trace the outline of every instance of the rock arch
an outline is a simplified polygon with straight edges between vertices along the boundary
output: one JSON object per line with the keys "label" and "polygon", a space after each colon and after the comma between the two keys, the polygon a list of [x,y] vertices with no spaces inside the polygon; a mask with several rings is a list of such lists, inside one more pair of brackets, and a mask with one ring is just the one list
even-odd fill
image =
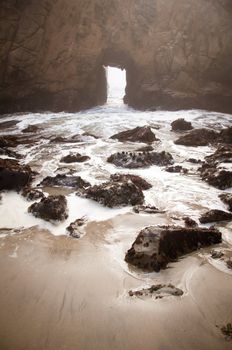
{"label": "rock arch", "polygon": [[221,111],[232,112],[232,9],[230,0],[168,0],[126,0],[54,0],[2,0],[0,11],[0,113],[46,110],[59,111],[76,111],[102,104],[106,101],[106,80],[102,64],[112,64],[127,69],[126,102],[131,106],[141,109],[161,107],[167,109],[192,108],[201,108]]}

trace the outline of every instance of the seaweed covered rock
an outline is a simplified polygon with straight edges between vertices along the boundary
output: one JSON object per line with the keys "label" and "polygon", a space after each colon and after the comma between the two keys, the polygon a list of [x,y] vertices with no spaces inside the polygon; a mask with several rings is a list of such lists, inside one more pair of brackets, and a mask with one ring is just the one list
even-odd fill
{"label": "seaweed covered rock", "polygon": [[212,130],[204,128],[200,128],[202,129],[195,129],[182,136],[174,142],[174,143],[178,145],[193,146],[206,146],[216,141],[219,134],[216,132]]}
{"label": "seaweed covered rock", "polygon": [[112,163],[116,166],[120,167],[133,169],[134,168],[141,168],[150,166],[154,165],[163,166],[173,164],[173,158],[171,154],[167,152],[163,151],[161,152],[147,152],[139,153],[119,152],[111,155],[107,160],[107,162]]}
{"label": "seaweed covered rock", "polygon": [[201,215],[200,220],[199,218],[200,223],[204,224],[207,223],[223,221],[232,220],[232,213],[229,213],[221,210],[215,209],[211,210],[210,210]]}
{"label": "seaweed covered rock", "polygon": [[32,178],[32,172],[31,168],[27,165],[20,165],[17,160],[9,159],[0,159],[0,190],[19,190],[27,185],[31,182]]}
{"label": "seaweed covered rock", "polygon": [[137,175],[129,174],[120,174],[116,173],[118,174],[112,174],[109,179],[115,182],[122,182],[130,180],[131,181],[138,187],[142,190],[146,190],[151,188],[152,186],[151,184],[146,181],[146,180],[141,177]]}
{"label": "seaweed covered rock", "polygon": [[56,196],[48,196],[47,198],[43,198],[40,202],[37,202],[31,205],[28,209],[28,211],[34,215],[36,217],[43,219],[47,221],[62,221],[66,219],[67,219],[68,215],[67,210],[67,201],[64,195],[58,195]]}
{"label": "seaweed covered rock", "polygon": [[184,118],[180,118],[176,120],[171,123],[172,131],[185,131],[192,130],[193,128],[191,122],[186,121]]}
{"label": "seaweed covered rock", "polygon": [[80,188],[84,188],[90,186],[90,183],[84,180],[79,176],[68,176],[63,174],[59,174],[54,177],[49,176],[44,179],[43,180],[39,185],[40,186],[46,186],[51,187],[55,186],[60,187],[67,187]]}
{"label": "seaweed covered rock", "polygon": [[136,127],[136,128],[124,131],[123,131],[112,136],[111,135],[111,139],[116,139],[122,142],[128,141],[135,142],[151,143],[158,140],[153,132],[149,126],[145,126],[141,127]]}
{"label": "seaweed covered rock", "polygon": [[119,182],[110,181],[102,184],[89,187],[87,189],[78,191],[77,194],[83,197],[92,199],[98,202],[103,205],[111,208],[130,205],[134,206],[135,205],[142,204],[144,200],[144,196],[141,188],[137,187],[133,182],[129,181],[125,181]]}
{"label": "seaweed covered rock", "polygon": [[148,271],[155,271],[157,272],[161,269],[166,268],[168,263],[175,261],[181,256],[196,250],[202,247],[216,244],[221,242],[221,234],[217,229],[211,228],[208,229],[199,227],[193,228],[169,226],[151,226],[141,230],[131,248],[126,253],[125,259],[128,263]]}
{"label": "seaweed covered rock", "polygon": [[230,211],[232,211],[232,193],[222,193],[224,194],[220,194],[219,197],[226,205],[228,205],[229,212]]}
{"label": "seaweed covered rock", "polygon": [[90,157],[81,155],[82,154],[76,153],[77,154],[70,153],[69,155],[62,157],[60,161],[66,163],[83,162],[84,162],[90,159]]}

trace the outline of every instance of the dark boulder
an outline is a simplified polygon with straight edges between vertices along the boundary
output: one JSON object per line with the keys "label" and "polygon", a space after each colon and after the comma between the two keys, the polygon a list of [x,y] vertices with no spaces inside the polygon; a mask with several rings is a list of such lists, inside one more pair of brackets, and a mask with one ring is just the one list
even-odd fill
{"label": "dark boulder", "polygon": [[46,186],[51,187],[55,186],[60,187],[67,187],[80,188],[84,188],[90,186],[90,183],[84,180],[79,176],[68,176],[63,174],[59,174],[54,177],[49,176],[44,179],[43,180],[39,185],[40,186]]}
{"label": "dark boulder", "polygon": [[224,194],[220,194],[219,197],[226,205],[228,205],[229,212],[230,211],[232,211],[232,193],[222,193]]}
{"label": "dark boulder", "polygon": [[142,178],[140,176],[131,174],[120,174],[116,173],[118,174],[112,174],[109,179],[115,182],[122,182],[129,181],[129,180],[135,184],[138,187],[142,190],[146,190],[151,188],[152,186],[152,185]]}
{"label": "dark boulder", "polygon": [[229,213],[221,210],[215,209],[214,210],[210,210],[201,215],[200,220],[199,218],[200,223],[204,224],[206,223],[217,222],[221,221],[232,220],[232,213]]}
{"label": "dark boulder", "polygon": [[28,209],[29,213],[30,212],[36,217],[43,219],[47,221],[62,221],[68,218],[67,209],[67,201],[64,195],[58,195],[56,196],[48,196],[47,198],[43,198],[40,202],[37,202],[31,205]]}
{"label": "dark boulder", "polygon": [[17,160],[9,159],[0,159],[0,190],[19,190],[29,184],[32,180],[32,173],[31,168],[27,165],[20,165]]}
{"label": "dark boulder", "polygon": [[222,190],[232,187],[232,171],[224,169],[217,169],[216,166],[207,164],[206,163],[200,168],[199,169],[201,178],[205,181],[210,185]]}
{"label": "dark boulder", "polygon": [[205,161],[212,164],[212,163],[216,164],[221,163],[232,163],[232,146],[229,145],[225,146],[220,145],[214,153],[210,155],[205,157]]}
{"label": "dark boulder", "polygon": [[187,161],[193,164],[200,164],[203,162],[199,159],[191,158],[190,157]]}
{"label": "dark boulder", "polygon": [[98,202],[103,205],[111,208],[131,205],[133,206],[138,204],[142,204],[144,200],[144,196],[142,190],[130,181],[126,181],[120,182],[109,181],[100,185],[91,186],[84,190],[78,192],[77,194],[83,197],[92,199]]}
{"label": "dark boulder", "polygon": [[0,136],[0,148],[9,147],[15,148],[16,146],[24,144],[24,145],[31,144],[35,144],[40,139],[33,138],[23,134],[19,134],[15,135],[10,135]]}
{"label": "dark boulder", "polygon": [[192,130],[193,128],[191,122],[189,122],[182,118],[180,118],[176,120],[171,123],[172,129],[170,130],[175,131],[185,131]]}
{"label": "dark boulder", "polygon": [[66,229],[71,237],[75,238],[79,238],[84,234],[83,225],[84,227],[86,223],[86,219],[84,218],[80,218],[71,223],[70,224]]}
{"label": "dark boulder", "polygon": [[90,157],[81,155],[82,154],[77,153],[75,154],[70,154],[66,156],[62,157],[60,161],[66,163],[83,162],[84,162],[90,159]]}
{"label": "dark boulder", "polygon": [[173,158],[171,154],[167,152],[163,151],[159,153],[157,152],[152,152],[134,153],[124,152],[112,154],[107,160],[107,162],[112,163],[116,166],[126,168],[141,168],[150,166],[155,165],[163,166],[173,164]]}
{"label": "dark boulder", "polygon": [[22,196],[26,198],[29,201],[34,201],[45,197],[44,193],[40,190],[33,188],[29,187],[25,187],[21,192]]}
{"label": "dark boulder", "polygon": [[145,228],[140,232],[132,246],[126,254],[125,259],[128,263],[148,271],[155,271],[157,272],[161,269],[166,268],[168,263],[175,261],[181,256],[196,250],[202,247],[208,246],[212,244],[216,244],[221,242],[221,233],[217,230],[213,228],[208,229],[204,228],[191,228],[167,226],[151,226]]}
{"label": "dark boulder", "polygon": [[142,127],[137,127],[133,129],[127,130],[116,134],[112,136],[111,135],[111,139],[116,139],[122,142],[128,141],[135,142],[151,143],[158,140],[153,132],[149,126],[146,126]]}
{"label": "dark boulder", "polygon": [[195,129],[182,136],[174,142],[174,143],[178,145],[193,146],[206,146],[216,141],[219,134],[212,130],[204,128],[201,129]]}

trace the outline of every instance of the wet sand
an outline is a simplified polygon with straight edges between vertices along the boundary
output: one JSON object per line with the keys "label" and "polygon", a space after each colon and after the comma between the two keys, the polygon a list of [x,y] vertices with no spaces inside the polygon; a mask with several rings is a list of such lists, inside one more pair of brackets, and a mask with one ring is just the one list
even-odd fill
{"label": "wet sand", "polygon": [[[220,271],[208,263],[206,259],[199,257],[199,253],[192,254],[175,263],[170,264],[170,268],[157,274],[148,274],[135,270],[130,270],[122,258],[132,241],[131,235],[137,235],[129,223],[133,222],[135,227],[142,226],[142,220],[138,217],[137,223],[133,215],[129,215],[122,220],[120,216],[104,222],[93,222],[88,225],[86,235],[78,241],[65,236],[53,236],[47,231],[36,228],[28,229],[18,234],[5,236],[0,242],[0,274],[1,278],[0,301],[0,350],[53,350],[57,349],[78,350],[140,350],[199,349],[224,350],[231,349],[232,343],[225,340],[219,328],[231,321],[232,309],[231,299],[232,281],[231,275]],[[170,297],[158,300],[129,297],[128,290],[135,288],[140,288],[153,283],[171,283],[183,289],[185,294],[181,297]],[[125,231],[126,223],[131,228],[131,232]],[[121,234],[115,231],[116,226],[121,230]]]}

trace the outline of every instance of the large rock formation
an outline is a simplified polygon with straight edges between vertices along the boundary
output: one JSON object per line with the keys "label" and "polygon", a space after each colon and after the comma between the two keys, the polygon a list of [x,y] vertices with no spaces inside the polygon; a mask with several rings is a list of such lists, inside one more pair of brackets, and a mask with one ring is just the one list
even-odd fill
{"label": "large rock formation", "polygon": [[39,1],[29,0],[1,0],[0,12],[0,113],[15,111],[49,110],[58,111],[75,111],[104,103],[106,99],[106,78],[103,66],[111,65],[127,69],[127,82],[125,102],[136,108],[154,108],[159,107],[175,109],[197,107],[232,112],[232,9],[231,0],[151,0],[43,0]]}

